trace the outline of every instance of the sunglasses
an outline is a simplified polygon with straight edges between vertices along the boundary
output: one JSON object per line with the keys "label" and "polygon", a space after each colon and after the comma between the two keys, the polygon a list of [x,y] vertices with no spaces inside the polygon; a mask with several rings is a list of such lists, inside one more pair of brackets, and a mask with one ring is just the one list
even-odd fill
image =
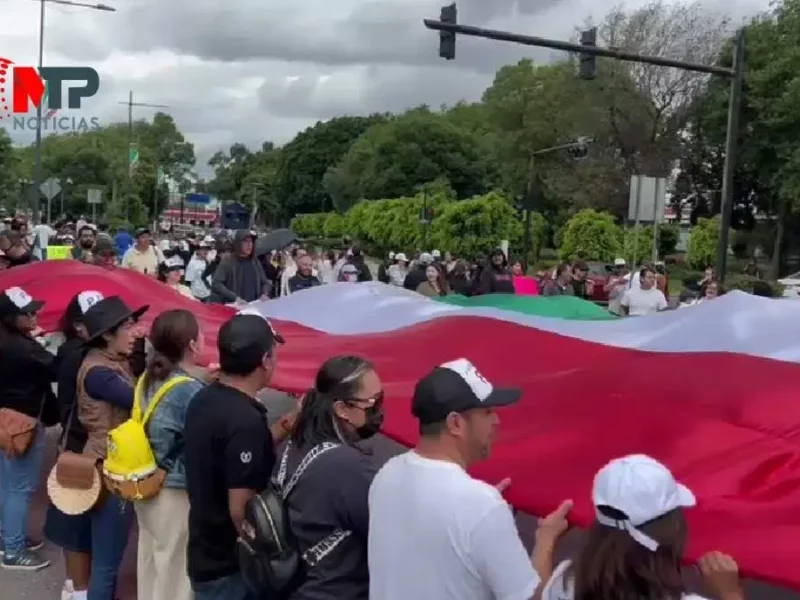
{"label": "sunglasses", "polygon": [[[351,398],[343,399],[344,402],[357,408],[365,410],[372,407],[379,408],[382,406],[385,396],[385,391],[382,389],[379,393],[369,398]],[[366,407],[359,406],[359,404],[365,404],[365,403],[370,405]]]}

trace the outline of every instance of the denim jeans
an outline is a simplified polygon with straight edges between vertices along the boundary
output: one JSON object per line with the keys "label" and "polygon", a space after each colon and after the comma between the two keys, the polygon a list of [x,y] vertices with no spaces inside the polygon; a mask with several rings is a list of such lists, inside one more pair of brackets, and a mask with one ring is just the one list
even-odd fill
{"label": "denim jeans", "polygon": [[88,589],[88,600],[114,600],[118,574],[134,518],[134,510],[132,505],[108,493],[91,512],[91,532],[92,538],[91,551],[92,555],[91,572]]}
{"label": "denim jeans", "polygon": [[24,552],[27,534],[28,512],[32,496],[38,485],[42,463],[45,451],[45,435],[44,428],[39,426],[36,431],[33,443],[27,452],[21,457],[11,459],[0,452],[0,522],[3,535],[4,549],[7,557],[15,557]]}
{"label": "denim jeans", "polygon": [[251,593],[246,586],[240,574],[238,573],[214,580],[205,582],[192,582],[192,586],[195,596],[195,600],[257,600],[256,596]]}

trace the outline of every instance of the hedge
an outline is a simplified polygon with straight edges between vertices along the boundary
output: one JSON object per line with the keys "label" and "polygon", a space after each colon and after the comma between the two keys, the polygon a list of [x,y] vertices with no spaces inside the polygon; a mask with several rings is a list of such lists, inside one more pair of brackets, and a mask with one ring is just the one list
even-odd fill
{"label": "hedge", "polygon": [[[332,238],[346,233],[358,241],[367,253],[382,257],[390,251],[411,253],[415,251],[438,249],[450,251],[459,256],[472,257],[485,255],[498,246],[501,240],[508,239],[512,253],[520,253],[523,242],[523,222],[507,196],[494,192],[465,200],[452,200],[445,194],[429,194],[425,200],[422,195],[406,198],[361,201],[343,215],[328,213],[298,215],[291,222],[292,229],[300,236],[306,238]],[[535,212],[532,216],[532,244],[535,256],[547,231],[545,219]],[[420,222],[425,202],[434,215],[428,225]]]}

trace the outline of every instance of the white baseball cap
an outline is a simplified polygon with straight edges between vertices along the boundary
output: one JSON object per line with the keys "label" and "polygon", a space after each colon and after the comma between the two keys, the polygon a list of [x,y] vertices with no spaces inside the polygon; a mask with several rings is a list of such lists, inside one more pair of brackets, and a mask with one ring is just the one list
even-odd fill
{"label": "white baseball cap", "polygon": [[677,482],[667,467],[649,456],[638,454],[612,460],[596,473],[593,486],[593,503],[595,507],[606,506],[626,514],[627,519],[619,520],[611,518],[597,510],[595,520],[602,525],[626,531],[635,541],[653,552],[659,547],[659,543],[638,529],[642,525],[680,508],[690,508],[696,506],[696,499],[693,493],[685,486]]}
{"label": "white baseball cap", "polygon": [[166,269],[171,271],[174,270],[180,270],[184,269],[184,264],[182,259],[178,256],[173,256],[165,261],[165,265]]}
{"label": "white baseball cap", "polygon": [[438,259],[441,257],[441,253],[438,249],[434,249],[431,253],[431,254],[434,259]]}
{"label": "white baseball cap", "polygon": [[408,262],[408,260],[405,254],[401,252],[395,255],[395,260],[399,262]]}
{"label": "white baseball cap", "polygon": [[388,255],[389,260],[391,260],[395,259],[395,253],[392,251],[390,251]]}
{"label": "white baseball cap", "polygon": [[614,261],[614,266],[625,266],[626,264],[626,262],[624,258],[616,258]]}
{"label": "white baseball cap", "polygon": [[433,262],[433,258],[431,254],[427,253],[422,253],[419,257],[419,263],[424,264],[429,264]]}

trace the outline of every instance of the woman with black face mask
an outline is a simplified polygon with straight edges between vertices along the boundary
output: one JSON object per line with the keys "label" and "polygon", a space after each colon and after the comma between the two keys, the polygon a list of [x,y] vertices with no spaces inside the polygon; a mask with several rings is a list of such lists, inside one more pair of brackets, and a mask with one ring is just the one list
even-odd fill
{"label": "woman with black face mask", "polygon": [[304,397],[300,412],[292,429],[286,449],[278,465],[278,472],[287,482],[297,475],[297,483],[287,498],[289,520],[304,558],[305,572],[289,599],[294,600],[367,600],[369,595],[369,575],[367,561],[368,513],[368,492],[376,470],[369,453],[359,447],[361,442],[377,434],[384,419],[383,406],[384,391],[380,378],[370,363],[358,356],[334,357],[325,362],[317,373],[315,385]]}

